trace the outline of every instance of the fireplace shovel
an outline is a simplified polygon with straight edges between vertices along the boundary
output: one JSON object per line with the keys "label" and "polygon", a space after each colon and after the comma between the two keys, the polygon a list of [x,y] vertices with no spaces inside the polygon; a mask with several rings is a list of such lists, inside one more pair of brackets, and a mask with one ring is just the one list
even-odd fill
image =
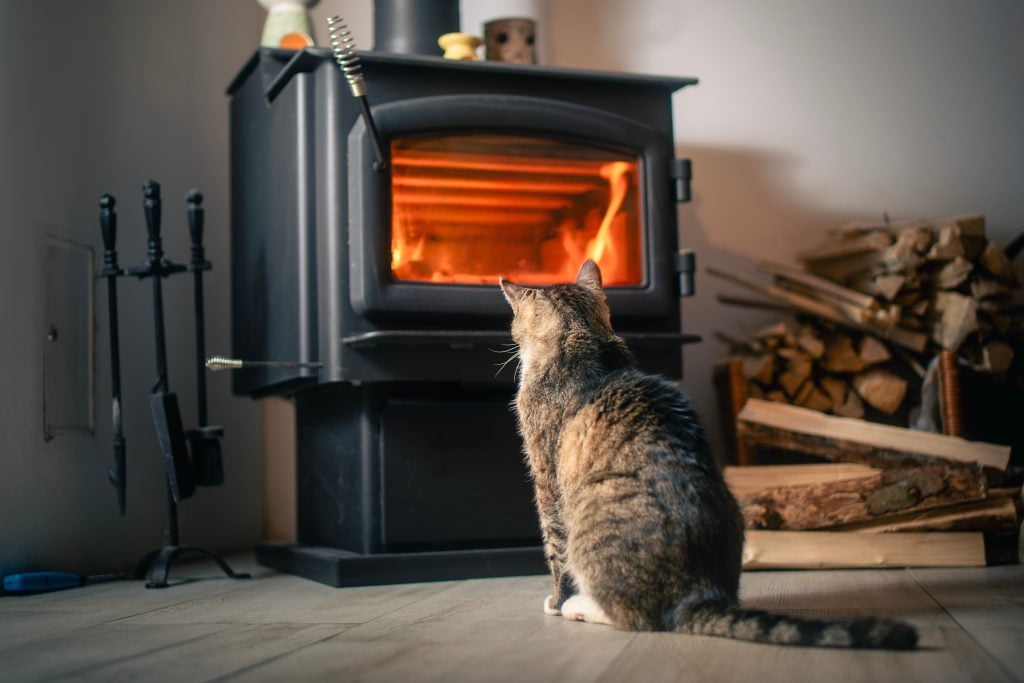
{"label": "fireplace shovel", "polygon": [[168,390],[165,336],[162,291],[162,278],[185,270],[185,266],[173,263],[163,258],[162,242],[160,236],[161,204],[159,183],[148,181],[144,187],[144,210],[148,233],[148,244],[147,261],[143,266],[130,270],[131,274],[142,278],[151,277],[153,284],[153,303],[158,376],[156,384],[150,394],[150,404],[156,432],[165,463],[165,471],[170,494],[175,503],[192,496],[195,489],[186,441],[176,395]]}

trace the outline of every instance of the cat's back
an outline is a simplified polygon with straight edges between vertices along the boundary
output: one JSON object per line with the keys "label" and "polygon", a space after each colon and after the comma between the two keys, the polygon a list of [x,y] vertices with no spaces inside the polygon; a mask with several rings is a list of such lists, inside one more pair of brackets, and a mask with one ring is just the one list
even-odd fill
{"label": "cat's back", "polygon": [[[610,373],[588,393],[576,415],[567,423],[563,440],[564,445],[587,449],[592,458],[614,458],[616,453],[626,457],[639,457],[645,452],[668,450],[684,460],[701,459],[708,457],[705,437],[698,416],[684,393],[675,385],[659,377],[629,368]],[[589,465],[594,467],[602,464],[592,460]]]}

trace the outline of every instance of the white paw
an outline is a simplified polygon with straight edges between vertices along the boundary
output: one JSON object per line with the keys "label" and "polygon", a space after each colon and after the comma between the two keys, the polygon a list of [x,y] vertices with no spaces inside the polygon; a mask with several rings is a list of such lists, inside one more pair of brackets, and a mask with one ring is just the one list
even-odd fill
{"label": "white paw", "polygon": [[554,606],[554,596],[548,596],[544,601],[543,609],[545,614],[553,616],[558,616],[562,615],[562,611]]}
{"label": "white paw", "polygon": [[611,621],[601,608],[590,596],[584,595],[575,595],[564,602],[562,606],[562,614],[565,619],[577,621],[584,621],[599,624],[611,624]]}

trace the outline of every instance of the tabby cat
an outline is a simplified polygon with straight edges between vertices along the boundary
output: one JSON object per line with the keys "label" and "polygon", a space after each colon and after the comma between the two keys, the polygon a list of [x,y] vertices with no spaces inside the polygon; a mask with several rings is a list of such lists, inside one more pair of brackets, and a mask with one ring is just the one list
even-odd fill
{"label": "tabby cat", "polygon": [[673,631],[779,644],[906,649],[916,646],[917,631],[906,623],[877,619],[838,621],[808,620],[741,608],[738,601],[743,535],[742,515],[712,458],[695,410],[675,385],[639,371],[628,348],[612,329],[598,266],[589,259],[581,268],[574,284],[530,288],[500,280],[501,287],[514,312],[512,332],[520,360],[516,404],[521,432],[534,483],[547,561],[553,578],[553,593],[544,603],[545,613],[633,630]]}

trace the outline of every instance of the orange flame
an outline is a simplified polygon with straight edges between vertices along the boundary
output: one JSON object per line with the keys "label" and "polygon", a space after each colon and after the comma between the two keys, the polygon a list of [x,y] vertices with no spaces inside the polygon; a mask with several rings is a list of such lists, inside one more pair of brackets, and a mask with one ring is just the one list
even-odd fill
{"label": "orange flame", "polygon": [[[436,282],[492,285],[500,275],[521,283],[541,285],[572,280],[581,262],[590,257],[599,263],[607,285],[638,285],[643,283],[643,246],[637,183],[637,162],[610,151],[607,159],[594,159],[594,149],[586,148],[584,158],[573,158],[562,148],[547,156],[535,156],[535,140],[502,136],[481,137],[483,150],[470,152],[424,150],[422,139],[392,142],[392,274],[400,281]],[[518,145],[531,154],[484,151]],[[574,145],[557,143],[570,149]]]}

